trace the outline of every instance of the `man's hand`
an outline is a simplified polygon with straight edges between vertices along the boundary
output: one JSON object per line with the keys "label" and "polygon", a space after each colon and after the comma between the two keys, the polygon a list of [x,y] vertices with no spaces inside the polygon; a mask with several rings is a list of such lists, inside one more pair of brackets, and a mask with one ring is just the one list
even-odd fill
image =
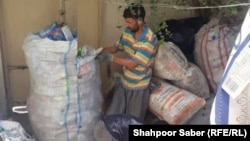
{"label": "man's hand", "polygon": [[106,62],[110,61],[111,63],[113,60],[113,55],[109,53],[103,52],[102,52],[96,56],[96,59],[101,61]]}

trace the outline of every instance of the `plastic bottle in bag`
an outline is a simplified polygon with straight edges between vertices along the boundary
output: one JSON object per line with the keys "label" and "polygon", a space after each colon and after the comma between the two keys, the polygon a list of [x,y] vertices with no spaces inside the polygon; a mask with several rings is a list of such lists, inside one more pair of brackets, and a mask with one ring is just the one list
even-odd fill
{"label": "plastic bottle in bag", "polygon": [[61,29],[59,27],[57,28],[51,32],[48,36],[49,39],[56,41],[61,40],[62,41],[66,41],[66,39]]}
{"label": "plastic bottle in bag", "polygon": [[62,27],[61,30],[62,31],[64,36],[67,41],[72,41],[73,40],[73,36],[71,31],[69,27],[66,25]]}
{"label": "plastic bottle in bag", "polygon": [[38,33],[39,37],[44,38],[46,37],[53,31],[57,28],[59,27],[57,23],[58,22],[53,22],[51,25],[43,29],[39,32]]}

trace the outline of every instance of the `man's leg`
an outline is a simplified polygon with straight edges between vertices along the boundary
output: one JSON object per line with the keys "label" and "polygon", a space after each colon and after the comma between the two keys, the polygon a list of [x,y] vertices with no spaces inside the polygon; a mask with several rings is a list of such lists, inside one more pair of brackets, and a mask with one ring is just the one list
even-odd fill
{"label": "man's leg", "polygon": [[126,114],[129,114],[137,117],[143,120],[144,120],[148,107],[149,103],[149,99],[150,93],[149,95],[149,90],[148,88],[144,90],[133,91],[129,91],[126,93],[127,103]]}

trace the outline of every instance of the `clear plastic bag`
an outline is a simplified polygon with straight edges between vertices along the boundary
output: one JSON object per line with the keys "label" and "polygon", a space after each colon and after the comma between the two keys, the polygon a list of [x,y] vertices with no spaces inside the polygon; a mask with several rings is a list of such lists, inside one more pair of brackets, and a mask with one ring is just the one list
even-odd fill
{"label": "clear plastic bag", "polygon": [[2,141],[35,141],[35,139],[27,133],[24,129],[21,124],[15,121],[0,120],[0,138],[1,136],[0,141],[1,141],[2,138]]}

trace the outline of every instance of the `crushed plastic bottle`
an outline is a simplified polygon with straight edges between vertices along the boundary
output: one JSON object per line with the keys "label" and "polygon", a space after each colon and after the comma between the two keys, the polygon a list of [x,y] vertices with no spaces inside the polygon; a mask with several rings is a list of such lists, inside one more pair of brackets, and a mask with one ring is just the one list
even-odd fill
{"label": "crushed plastic bottle", "polygon": [[51,25],[43,29],[39,32],[36,34],[38,34],[40,38],[45,38],[46,37],[53,31],[57,28],[59,28],[59,24],[58,26],[57,22],[53,22]]}
{"label": "crushed plastic bottle", "polygon": [[72,41],[73,40],[73,36],[71,31],[69,27],[66,25],[62,27],[61,30],[64,36],[67,41]]}
{"label": "crushed plastic bottle", "polygon": [[57,41],[72,41],[72,40],[77,38],[77,33],[76,29],[72,30],[67,26],[69,25],[66,25],[60,26],[56,21],[54,22],[50,25],[46,27],[40,31],[34,33],[34,34],[39,36],[41,38],[46,38],[46,37],[52,40]]}
{"label": "crushed plastic bottle", "polygon": [[83,48],[78,48],[77,53],[77,57],[83,57],[84,56],[84,52]]}
{"label": "crushed plastic bottle", "polygon": [[66,41],[66,39],[61,29],[59,27],[57,28],[51,32],[48,36],[49,39],[56,41],[61,40],[62,41]]}

